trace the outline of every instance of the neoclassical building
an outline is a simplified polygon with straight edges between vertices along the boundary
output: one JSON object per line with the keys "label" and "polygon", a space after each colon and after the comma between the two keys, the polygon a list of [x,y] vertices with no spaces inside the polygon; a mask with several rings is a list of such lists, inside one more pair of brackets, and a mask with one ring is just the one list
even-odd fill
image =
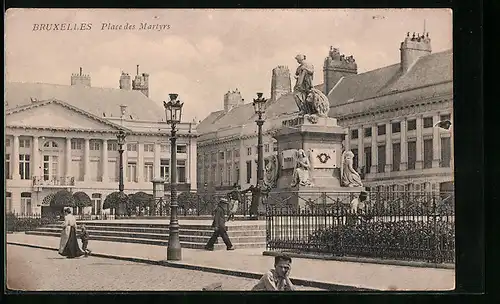
{"label": "neoclassical building", "polygon": [[[452,50],[436,53],[431,53],[431,40],[428,34],[408,34],[399,45],[400,57],[399,63],[358,74],[355,58],[340,53],[338,49],[331,47],[323,67],[323,83],[315,87],[327,94],[330,104],[329,116],[337,119],[339,124],[348,130],[343,147],[355,153],[355,166],[363,177],[364,184],[371,189],[398,190],[424,190],[453,189],[453,134],[451,130],[445,130],[435,127],[436,122],[443,120],[453,120],[453,95]],[[211,114],[198,125],[198,187],[207,186],[224,187],[238,182],[243,188],[256,183],[257,167],[257,128],[251,102],[246,104],[238,91],[227,92],[224,98],[224,109]],[[276,154],[276,144],[269,132],[281,126],[282,121],[289,119],[298,111],[291,90],[290,75],[288,68],[280,66],[273,70],[270,99],[266,109],[264,129],[264,156]],[[316,71],[315,79],[319,78]]]}
{"label": "neoclassical building", "polygon": [[43,200],[50,194],[65,188],[72,192],[83,191],[91,197],[93,202],[92,214],[100,214],[105,197],[118,189],[119,163],[117,136],[119,130],[124,129],[127,133],[124,155],[124,176],[125,194],[141,191],[152,193],[152,180],[159,177],[168,180],[171,166],[176,165],[181,190],[196,190],[196,132],[194,123],[181,123],[178,127],[177,164],[170,163],[169,126],[165,123],[164,109],[148,97],[148,75],[138,73],[134,80],[127,74],[123,73],[119,80],[120,89],[91,87],[90,76],[82,74],[81,69],[79,74],[71,75],[71,85],[59,85],[39,83],[7,83],[4,103],[6,116],[5,155],[6,211],[24,214],[39,213],[48,200]]}

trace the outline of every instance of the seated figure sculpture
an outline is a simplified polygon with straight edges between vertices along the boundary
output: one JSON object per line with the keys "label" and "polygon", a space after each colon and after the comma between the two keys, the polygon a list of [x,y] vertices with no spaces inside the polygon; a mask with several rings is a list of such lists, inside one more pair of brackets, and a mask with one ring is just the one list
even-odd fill
{"label": "seated figure sculpture", "polygon": [[341,185],[345,187],[362,187],[363,185],[359,173],[354,169],[353,164],[354,155],[352,151],[344,151],[342,156],[341,175]]}
{"label": "seated figure sculpture", "polygon": [[312,186],[312,184],[310,176],[310,172],[312,168],[309,156],[303,149],[297,151],[296,162],[295,168],[293,174],[292,182],[291,186],[294,187],[298,185],[305,186]]}

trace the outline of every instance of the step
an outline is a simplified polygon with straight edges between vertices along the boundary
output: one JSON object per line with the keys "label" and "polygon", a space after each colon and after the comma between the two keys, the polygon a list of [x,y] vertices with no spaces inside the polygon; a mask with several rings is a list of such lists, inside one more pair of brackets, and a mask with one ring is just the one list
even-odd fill
{"label": "step", "polygon": [[[147,239],[153,239],[164,240],[168,239],[169,234],[167,230],[165,233],[144,233],[140,232],[118,231],[98,230],[90,231],[91,238],[95,236],[108,236],[125,237]],[[255,242],[257,243],[266,241],[266,234],[261,232],[257,235],[243,236],[229,234],[230,239],[237,243],[250,243]],[[198,236],[194,235],[185,235],[181,230],[180,236],[180,240],[182,241],[198,243],[205,243],[208,241],[212,234]],[[43,228],[39,228],[35,231],[41,232],[56,233],[60,233],[60,229]]]}
{"label": "step", "polygon": [[[142,227],[127,227],[105,226],[100,226],[86,225],[89,231],[101,230],[118,231],[140,232],[157,233],[168,233],[169,228],[165,228],[149,227],[148,226]],[[211,235],[213,228],[211,227],[208,229],[188,229],[182,226],[180,228],[181,233],[188,235]],[[255,235],[256,232],[265,234],[266,228],[262,229],[257,229],[231,230],[227,231],[236,235]],[[52,225],[43,226],[43,228],[59,229],[60,231],[61,227],[60,226],[51,224]]]}
{"label": "step", "polygon": [[[168,240],[144,239],[140,238],[120,237],[104,236],[96,236],[91,238],[91,240],[106,241],[112,242],[131,243],[135,243],[151,245],[166,246],[168,245]],[[267,243],[263,242],[261,243],[232,243],[237,248],[265,248]],[[181,241],[182,248],[197,249],[204,249],[205,243],[199,243],[187,242]],[[34,231],[30,231],[25,234],[32,235],[49,236],[56,237],[60,237],[60,233],[42,232]],[[214,250],[223,250],[226,248],[224,243],[220,241],[214,245]],[[91,247],[91,242],[88,246]]]}
{"label": "step", "polygon": [[[94,227],[100,227],[104,226],[109,227],[115,227],[119,229],[128,229],[147,228],[164,229],[168,229],[170,225],[156,224],[130,223],[124,223],[118,224],[106,222],[105,223],[101,223],[85,222],[86,227],[90,229]],[[228,231],[257,230],[266,230],[266,224],[258,225],[247,224],[249,225],[228,225],[227,227]],[[204,230],[213,231],[213,227],[208,224],[206,225],[180,225],[180,230]],[[56,227],[61,230],[61,224],[50,224],[46,227]],[[76,223],[79,225],[82,223]]]}

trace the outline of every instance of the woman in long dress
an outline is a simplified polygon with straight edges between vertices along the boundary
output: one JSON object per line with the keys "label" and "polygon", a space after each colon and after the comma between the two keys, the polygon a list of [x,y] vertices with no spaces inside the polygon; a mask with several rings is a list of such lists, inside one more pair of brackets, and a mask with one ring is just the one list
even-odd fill
{"label": "woman in long dress", "polygon": [[63,229],[61,233],[61,237],[59,249],[59,254],[68,258],[73,258],[82,256],[84,253],[80,248],[78,243],[76,231],[77,231],[77,226],[75,217],[71,213],[71,208],[65,208],[64,211],[65,216],[63,225]]}

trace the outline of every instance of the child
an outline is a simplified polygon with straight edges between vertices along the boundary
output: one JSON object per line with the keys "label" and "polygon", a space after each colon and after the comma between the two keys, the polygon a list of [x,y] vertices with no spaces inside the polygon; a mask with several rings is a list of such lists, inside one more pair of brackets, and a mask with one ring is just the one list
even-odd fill
{"label": "child", "polygon": [[86,258],[91,252],[91,250],[87,249],[89,238],[89,234],[85,224],[82,224],[81,227],[81,235],[80,235],[82,242],[82,248],[85,253]]}
{"label": "child", "polygon": [[275,257],[274,269],[269,270],[266,274],[264,274],[258,283],[253,287],[252,291],[295,291],[296,287],[292,283],[289,277],[291,269],[291,258],[285,255],[281,255]]}

